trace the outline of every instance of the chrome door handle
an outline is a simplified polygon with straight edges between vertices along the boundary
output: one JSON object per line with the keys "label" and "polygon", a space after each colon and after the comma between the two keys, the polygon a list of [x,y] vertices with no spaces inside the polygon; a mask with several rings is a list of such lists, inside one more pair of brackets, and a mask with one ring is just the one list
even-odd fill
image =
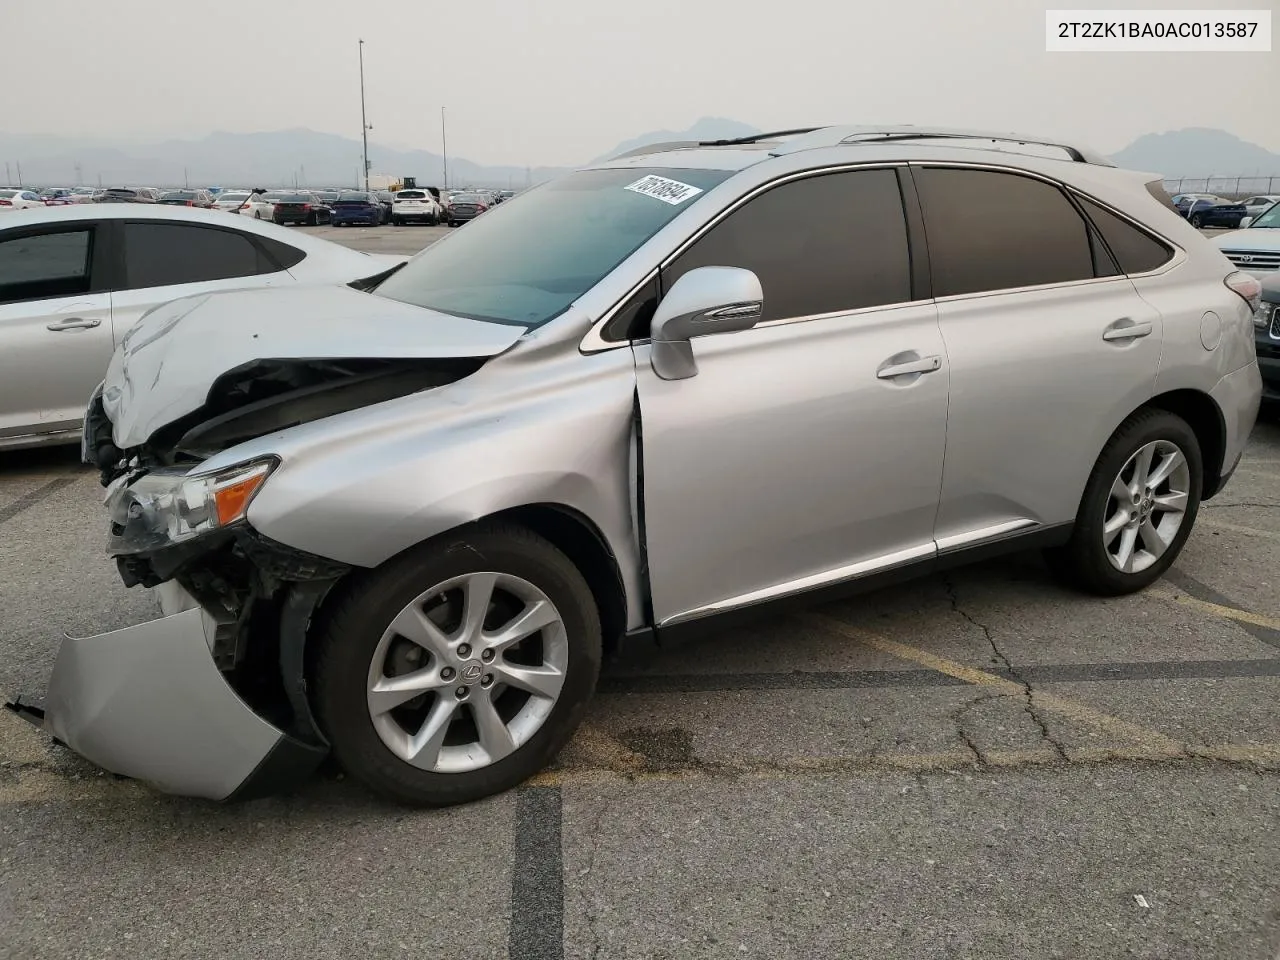
{"label": "chrome door handle", "polygon": [[932,372],[939,370],[941,366],[941,357],[934,355],[910,361],[882,366],[875,372],[878,379],[891,379],[902,376]]}
{"label": "chrome door handle", "polygon": [[1129,322],[1128,317],[1117,321],[1105,329],[1102,336],[1104,340],[1111,341],[1132,340],[1148,336],[1153,332],[1153,324],[1149,321],[1143,321],[1135,323]]}
{"label": "chrome door handle", "polygon": [[72,317],[67,319],[48,324],[47,329],[51,331],[63,331],[77,329],[89,329],[98,327],[101,323],[101,319]]}

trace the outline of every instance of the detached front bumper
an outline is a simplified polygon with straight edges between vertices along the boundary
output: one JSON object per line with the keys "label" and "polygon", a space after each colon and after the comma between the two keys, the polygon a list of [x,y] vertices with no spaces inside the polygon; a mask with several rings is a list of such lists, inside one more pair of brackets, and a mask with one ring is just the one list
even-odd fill
{"label": "detached front bumper", "polygon": [[275,792],[312,774],[328,751],[293,738],[255,713],[227,683],[211,655],[219,625],[216,620],[173,584],[160,596],[164,609],[178,611],[154,621],[99,636],[63,641],[45,699],[43,727],[63,744],[108,771],[147,782],[168,793],[225,801],[249,799]]}

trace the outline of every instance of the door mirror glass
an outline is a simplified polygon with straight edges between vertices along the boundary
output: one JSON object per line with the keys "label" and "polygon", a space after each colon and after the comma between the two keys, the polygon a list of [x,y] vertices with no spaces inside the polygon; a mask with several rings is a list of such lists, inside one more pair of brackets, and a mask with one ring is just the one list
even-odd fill
{"label": "door mirror glass", "polygon": [[758,323],[763,313],[763,293],[759,279],[753,271],[736,267],[708,266],[691,270],[680,277],[657,306],[650,328],[652,368],[662,379],[682,379],[694,376],[698,371],[690,340],[699,336],[749,329]]}
{"label": "door mirror glass", "polygon": [[1239,224],[1239,228],[1246,228],[1250,226],[1253,222],[1254,218],[1250,216],[1245,216],[1247,217],[1242,218]]}

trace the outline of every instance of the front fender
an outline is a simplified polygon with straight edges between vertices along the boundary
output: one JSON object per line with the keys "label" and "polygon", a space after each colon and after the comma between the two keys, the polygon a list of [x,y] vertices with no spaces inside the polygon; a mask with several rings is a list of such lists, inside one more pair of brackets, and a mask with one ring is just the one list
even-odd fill
{"label": "front fender", "polygon": [[634,362],[630,349],[583,356],[575,350],[546,355],[498,357],[464,381],[301,426],[270,439],[281,464],[250,506],[247,519],[261,534],[289,546],[358,567],[374,567],[412,546],[458,526],[504,510],[535,503],[561,504],[586,516],[598,527],[618,561],[631,608],[639,593],[638,539],[632,511]]}

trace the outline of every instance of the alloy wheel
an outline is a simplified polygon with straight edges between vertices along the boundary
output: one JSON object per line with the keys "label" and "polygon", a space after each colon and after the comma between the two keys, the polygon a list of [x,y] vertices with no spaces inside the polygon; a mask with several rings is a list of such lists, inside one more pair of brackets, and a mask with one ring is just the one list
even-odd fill
{"label": "alloy wheel", "polygon": [[418,768],[438,773],[458,773],[481,769],[508,756],[531,738],[552,713],[564,684],[569,658],[569,643],[562,617],[546,593],[522,578],[503,573],[477,572],[455,577],[420,594],[395,616],[374,650],[366,683],[369,716],[382,743],[398,758]]}
{"label": "alloy wheel", "polygon": [[1107,503],[1102,531],[1103,547],[1113,567],[1123,573],[1138,573],[1150,567],[1164,555],[1176,538],[1186,518],[1191,480],[1187,457],[1177,444],[1167,440],[1155,440],[1142,445],[1125,463],[1113,482]]}

